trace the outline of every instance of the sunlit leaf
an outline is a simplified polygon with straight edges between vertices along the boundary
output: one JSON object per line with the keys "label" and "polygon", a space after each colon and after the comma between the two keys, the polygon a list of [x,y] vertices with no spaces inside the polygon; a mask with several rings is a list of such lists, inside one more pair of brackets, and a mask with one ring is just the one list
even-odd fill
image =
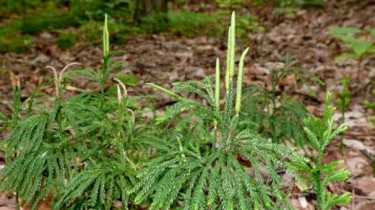
{"label": "sunlit leaf", "polygon": [[371,42],[369,42],[361,40],[357,40],[356,42],[352,44],[352,48],[355,54],[360,57],[369,52],[370,52],[370,51],[373,47],[373,43]]}

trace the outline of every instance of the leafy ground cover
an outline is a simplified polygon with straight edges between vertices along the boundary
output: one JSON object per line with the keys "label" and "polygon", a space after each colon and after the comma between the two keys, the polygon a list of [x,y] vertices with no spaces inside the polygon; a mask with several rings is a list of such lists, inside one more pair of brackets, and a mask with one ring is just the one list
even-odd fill
{"label": "leafy ground cover", "polygon": [[[350,78],[349,90],[355,90],[358,85],[368,85],[353,96],[345,114],[345,122],[349,127],[343,136],[344,154],[339,153],[339,141],[333,141],[326,150],[323,157],[324,161],[340,159],[344,160],[344,167],[348,168],[351,173],[351,178],[343,185],[329,185],[328,189],[332,192],[338,192],[347,191],[352,193],[353,201],[342,209],[372,209],[372,185],[374,181],[371,168],[374,136],[373,128],[366,118],[372,114],[363,104],[364,99],[372,100],[371,95],[367,93],[366,88],[371,86],[366,79],[372,80],[374,61],[372,57],[365,57],[362,62],[361,78],[365,78],[357,84],[357,60],[343,60],[338,63],[334,62],[334,58],[345,50],[344,45],[330,34],[330,28],[336,26],[350,26],[360,28],[367,32],[374,27],[373,15],[374,11],[372,3],[361,4],[339,3],[334,1],[325,3],[324,10],[300,10],[295,13],[274,16],[268,8],[250,9],[254,14],[258,14],[260,21],[265,27],[265,33],[250,33],[242,40],[237,45],[246,47],[245,43],[250,43],[249,59],[244,68],[244,77],[245,89],[258,85],[270,91],[272,90],[272,69],[281,69],[285,60],[284,56],[289,53],[292,59],[291,65],[305,68],[315,73],[326,82],[324,86],[315,85],[311,87],[317,95],[312,95],[306,86],[300,83],[297,77],[293,74],[285,76],[276,87],[276,94],[283,92],[287,93],[307,104],[307,110],[320,116],[325,99],[325,90],[331,90],[334,94],[334,100],[343,86],[339,81],[347,74]],[[167,87],[171,82],[202,78],[207,75],[214,75],[215,57],[220,57],[223,61],[226,47],[224,39],[206,36],[191,38],[182,38],[163,34],[137,38],[115,48],[128,51],[115,59],[125,62],[121,70],[135,76],[132,80],[137,86],[128,88],[128,93],[135,95],[139,93],[155,93],[154,89],[142,85],[148,82],[156,82]],[[19,55],[15,54],[1,54],[2,68],[14,71],[20,76],[23,83],[22,96],[29,96],[36,86],[45,82],[50,83],[51,73],[43,68],[47,65],[54,65],[58,68],[69,62],[78,61],[88,67],[100,67],[101,47],[97,45],[85,45],[77,46],[69,51],[60,51],[53,42],[49,43],[39,41],[31,53]],[[290,189],[291,202],[295,209],[311,209],[315,200],[314,193],[302,193],[295,189]],[[2,71],[2,101],[4,112],[9,114],[11,86],[6,72]],[[91,82],[80,80],[67,87],[69,94],[96,88]],[[163,95],[156,100],[158,110],[162,112],[165,105],[174,100],[167,95]],[[37,40],[56,38],[49,32],[43,32]],[[46,87],[40,91],[53,94],[54,89]],[[338,113],[334,119],[339,120],[342,114]],[[112,86],[110,82],[106,86]]]}

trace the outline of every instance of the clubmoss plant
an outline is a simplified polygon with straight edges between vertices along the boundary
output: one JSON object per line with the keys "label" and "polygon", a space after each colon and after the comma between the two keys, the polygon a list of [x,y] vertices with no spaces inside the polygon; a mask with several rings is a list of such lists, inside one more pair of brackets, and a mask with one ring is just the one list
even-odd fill
{"label": "clubmoss plant", "polygon": [[[95,149],[90,150],[96,158],[91,157],[92,160],[87,162],[88,168],[80,172],[73,178],[69,182],[62,192],[62,196],[58,200],[54,208],[70,207],[70,209],[75,209],[79,207],[85,206],[98,209],[110,209],[114,206],[113,202],[117,200],[121,201],[122,208],[127,210],[129,201],[129,195],[127,191],[131,189],[136,179],[135,175],[141,164],[144,157],[140,156],[135,160],[133,160],[136,151],[142,155],[142,149],[141,147],[143,140],[147,140],[149,132],[144,124],[140,123],[135,111],[131,108],[132,102],[128,97],[125,86],[120,81],[117,87],[118,92],[116,100],[114,98],[104,104],[107,110],[101,120],[89,125],[88,129],[94,129],[93,132],[100,132],[93,138],[95,145]],[[72,199],[75,202],[71,203]]]}
{"label": "clubmoss plant", "polygon": [[[117,91],[116,98],[111,97],[105,92],[104,85],[109,75],[110,71],[114,69],[111,63],[111,58],[114,54],[110,52],[109,43],[109,37],[107,21],[106,15],[103,31],[103,73],[95,75],[100,87],[100,95],[95,98],[97,106],[98,104],[102,113],[92,112],[100,116],[100,120],[93,121],[85,127],[83,135],[87,135],[88,131],[96,133],[90,141],[94,140],[91,151],[94,156],[86,163],[88,167],[76,174],[68,183],[59,196],[57,201],[53,207],[58,209],[63,208],[75,209],[84,207],[88,208],[103,209],[113,209],[115,201],[120,201],[122,209],[128,209],[130,204],[130,197],[128,192],[133,186],[136,180],[135,176],[137,171],[141,166],[146,156],[147,152],[142,146],[144,141],[154,136],[147,125],[138,115],[135,108],[133,100],[129,98],[126,87],[118,78],[112,79],[117,83],[116,87]],[[82,75],[90,75],[91,71],[81,70]]]}
{"label": "clubmoss plant", "polygon": [[345,113],[349,105],[350,101],[350,93],[349,86],[350,78],[347,76],[346,76],[339,82],[341,82],[342,88],[338,95],[338,99],[337,103],[340,111],[341,113],[341,123],[344,123],[345,121]]}
{"label": "clubmoss plant", "polygon": [[135,174],[148,153],[142,145],[151,131],[147,124],[142,121],[132,99],[127,94],[126,87],[120,81],[115,79],[117,83],[117,92],[113,94],[103,88],[113,66],[110,61],[111,54],[109,50],[108,31],[105,23],[103,38],[103,57],[105,65],[103,72],[96,72],[92,70],[78,70],[76,74],[85,75],[96,80],[101,88],[100,93],[88,91],[68,98],[64,97],[65,75],[69,67],[77,63],[68,64],[63,70],[58,72],[54,67],[47,67],[53,70],[55,90],[55,98],[51,105],[39,104],[38,107],[25,116],[19,116],[20,97],[20,84],[16,76],[12,75],[14,98],[12,124],[12,130],[3,143],[6,165],[0,172],[0,177],[2,190],[14,192],[22,205],[29,205],[35,210],[39,202],[46,197],[53,197],[53,209],[111,209],[114,205],[114,201],[119,201],[123,209],[128,209],[129,195],[126,191],[131,189],[136,179]]}
{"label": "clubmoss plant", "polygon": [[338,166],[343,162],[341,160],[329,162],[330,163],[323,163],[323,158],[325,149],[333,138],[345,131],[347,127],[341,123],[335,130],[333,127],[333,120],[332,116],[334,112],[334,108],[330,105],[331,101],[331,93],[328,91],[324,109],[324,114],[322,118],[310,117],[306,119],[306,126],[304,129],[309,139],[312,143],[318,154],[312,165],[302,164],[301,166],[294,163],[287,163],[292,167],[301,172],[305,178],[311,183],[316,194],[316,206],[317,210],[328,210],[337,205],[341,204],[345,204],[349,202],[351,198],[350,199],[349,193],[344,193],[340,195],[334,194],[328,191],[327,187],[329,183],[344,181],[349,178],[349,171]]}
{"label": "clubmoss plant", "polygon": [[[72,165],[68,159],[74,152],[68,145],[55,143],[59,140],[65,139],[67,136],[64,129],[64,124],[60,117],[61,111],[61,104],[57,98],[54,107],[41,113],[36,113],[19,121],[17,116],[13,116],[13,126],[12,131],[3,144],[5,152],[5,157],[7,164],[5,168],[0,171],[0,178],[2,182],[1,186],[3,190],[11,190],[16,193],[16,196],[22,198],[25,204],[32,202],[36,205],[41,198],[48,195],[57,183],[62,183],[71,175],[67,171],[63,172],[65,169],[69,169]],[[13,110],[18,114],[17,108],[19,105],[15,102]],[[64,151],[57,148],[62,145],[66,146]],[[17,86],[19,89],[19,80],[15,90],[17,96]],[[27,178],[23,178],[20,174],[24,174]],[[13,84],[16,78],[13,76]],[[60,89],[56,86],[56,90]],[[56,95],[59,95],[57,91]]]}
{"label": "clubmoss plant", "polygon": [[[109,96],[104,89],[104,85],[110,73],[118,64],[111,65],[111,58],[114,54],[110,52],[109,45],[109,35],[106,15],[103,32],[103,72],[93,77],[98,79],[100,90],[100,96],[96,97],[97,103],[102,111],[101,120],[91,123],[84,131],[91,130],[96,133],[94,139],[95,149],[90,149],[96,158],[93,158],[87,163],[90,167],[80,172],[68,182],[57,202],[54,207],[75,209],[85,207],[104,209],[110,209],[114,206],[113,202],[117,200],[121,202],[121,209],[127,209],[131,205],[130,198],[128,191],[132,188],[136,180],[135,176],[137,171],[141,166],[147,156],[147,150],[142,146],[147,139],[154,138],[155,134],[145,122],[139,117],[133,101],[128,95],[126,87],[120,79],[112,78],[117,83],[116,87],[117,91],[116,98]],[[93,75],[92,71],[80,70],[81,75]]]}
{"label": "clubmoss plant", "polygon": [[[228,37],[227,67],[225,72],[224,83],[225,90],[222,94],[220,87],[221,76],[219,60],[216,61],[215,82],[213,86],[209,77],[202,82],[195,81],[179,82],[174,84],[174,91],[194,93],[201,97],[203,101],[197,101],[186,98],[175,92],[154,84],[150,85],[177,99],[178,103],[168,108],[165,113],[157,119],[158,124],[168,126],[172,120],[173,129],[166,140],[157,143],[158,155],[136,176],[140,179],[132,191],[136,195],[134,200],[135,204],[151,203],[148,209],[168,209],[172,208],[191,209],[287,209],[286,195],[279,189],[281,181],[276,169],[284,165],[281,159],[291,157],[298,159],[287,147],[269,142],[251,129],[240,129],[239,125],[249,122],[241,116],[242,83],[244,63],[248,49],[242,53],[237,73],[235,69],[235,16],[233,12]],[[263,169],[267,175],[268,181],[262,174]],[[220,102],[221,98],[225,101],[224,106]],[[236,74],[238,81],[234,80]]]}
{"label": "clubmoss plant", "polygon": [[[291,66],[291,60],[290,56],[286,56],[285,61],[285,66],[281,69],[273,69],[271,72],[271,87],[269,91],[258,86],[251,86],[245,89],[244,96],[244,110],[242,113],[252,124],[253,129],[261,133],[266,137],[271,138],[274,143],[280,143],[288,141],[300,147],[310,144],[303,130],[304,122],[300,120],[306,118],[309,114],[302,103],[289,95],[284,86],[280,84],[281,80],[290,75],[295,75],[297,82],[300,82],[305,85],[310,89],[311,83],[318,84],[323,84],[323,82],[315,75],[310,72],[300,68]],[[287,123],[280,123],[282,122],[289,122]]]}
{"label": "clubmoss plant", "polygon": [[[350,93],[349,86],[350,78],[347,76],[345,76],[341,81],[342,89],[338,94],[338,99],[337,104],[339,109],[341,113],[341,124],[344,124],[345,122],[345,114],[350,103]],[[341,136],[340,143],[340,152],[343,152],[343,136]]]}

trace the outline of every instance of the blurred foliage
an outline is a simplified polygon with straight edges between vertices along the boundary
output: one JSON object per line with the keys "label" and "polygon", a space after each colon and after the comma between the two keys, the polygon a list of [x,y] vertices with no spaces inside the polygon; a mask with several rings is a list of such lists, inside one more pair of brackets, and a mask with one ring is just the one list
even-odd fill
{"label": "blurred foliage", "polygon": [[299,8],[319,8],[323,6],[323,0],[266,0],[268,1],[262,0],[215,0],[216,4],[221,8],[234,10],[235,9],[239,9],[248,4],[258,6],[271,5],[275,7],[274,13],[288,12],[291,12],[296,10]]}
{"label": "blurred foliage", "polygon": [[102,30],[102,23],[93,21],[90,21],[86,23],[79,28],[77,33],[78,37],[79,40],[87,42],[93,42],[100,39],[101,35],[101,33],[97,33]]}
{"label": "blurred foliage", "polygon": [[[42,0],[4,0],[0,1],[0,12],[1,16],[7,16],[12,15],[12,14],[21,12],[25,13],[32,9],[35,9],[39,7],[43,4]],[[43,2],[46,4],[55,3],[55,1],[50,1],[48,2]]]}
{"label": "blurred foliage", "polygon": [[35,35],[47,29],[60,29],[65,28],[71,26],[78,26],[80,25],[79,20],[78,18],[71,14],[70,13],[60,12],[56,9],[53,10],[44,12],[43,12],[36,15],[28,15],[24,16],[22,22],[23,22],[21,30],[22,33],[25,34]]}
{"label": "blurred foliage", "polygon": [[119,72],[115,74],[114,77],[115,78],[119,79],[122,83],[128,86],[135,86],[139,84],[139,80],[137,76],[136,75],[132,73]]}
{"label": "blurred foliage", "polygon": [[172,34],[179,35],[184,35],[188,37],[192,37],[199,34],[203,34],[218,35],[220,32],[220,27],[223,27],[218,24],[216,24],[219,19],[219,16],[210,14],[200,13],[196,13],[185,11],[180,12],[170,12],[168,16],[169,20],[170,30]]}
{"label": "blurred foliage", "polygon": [[304,8],[320,7],[323,5],[323,1],[321,0],[270,0],[266,1],[260,0],[254,0],[253,2],[260,5],[265,4],[270,4],[274,5],[278,7],[288,7],[292,6]]}
{"label": "blurred foliage", "polygon": [[[220,7],[217,12],[209,13],[197,12],[189,11],[185,9],[168,11],[168,22],[163,21],[164,15],[156,14],[143,18],[142,25],[136,27],[133,23],[134,0],[76,0],[72,1],[66,0],[21,0],[17,1],[11,0],[2,0],[0,4],[0,52],[13,52],[20,53],[31,49],[32,43],[31,37],[39,35],[42,32],[48,30],[59,35],[54,42],[62,49],[67,49],[73,46],[78,42],[82,42],[95,43],[100,41],[101,33],[101,20],[105,13],[111,16],[111,22],[108,23],[111,30],[111,41],[116,44],[120,44],[129,39],[140,34],[149,34],[163,32],[168,32],[177,36],[193,37],[198,35],[221,36],[225,34],[226,27],[219,22],[225,22],[229,12],[242,4],[244,0],[215,0]],[[237,34],[244,37],[249,32],[262,32],[263,28],[259,23],[256,16],[246,15],[237,15]],[[186,4],[191,3],[188,1],[179,1],[172,4]],[[64,32],[65,29],[73,27],[75,28],[69,32]]]}
{"label": "blurred foliage", "polygon": [[60,49],[67,49],[75,45],[76,41],[77,41],[75,35],[68,31],[62,31],[59,35],[57,40],[57,44]]}
{"label": "blurred foliage", "polygon": [[22,22],[18,21],[7,21],[7,22],[0,24],[0,53],[7,52],[14,52],[18,53],[21,52],[26,51],[30,48],[31,42],[31,37],[29,36],[23,36],[17,33],[20,31],[20,30],[22,26]]}
{"label": "blurred foliage", "polygon": [[[206,13],[186,11],[170,11],[168,14],[168,22],[166,23],[160,19],[158,14],[153,15],[148,17],[144,19],[142,24],[141,29],[149,33],[155,33],[163,31],[167,31],[175,35],[180,36],[193,37],[199,35],[222,36],[225,34],[226,28],[225,26],[217,23],[224,22],[227,15],[228,11],[220,11],[216,13]],[[237,26],[236,31],[239,36],[245,36],[249,32],[262,32],[264,29],[258,22],[256,17],[251,15],[237,15]]]}
{"label": "blurred foliage", "polygon": [[269,4],[274,6],[274,14],[279,15],[277,14],[292,13],[300,9],[317,8],[321,8],[323,5],[323,0],[270,0],[266,1],[262,0],[253,0],[252,2],[259,6],[266,5],[264,4]]}
{"label": "blurred foliage", "polygon": [[249,14],[245,15],[238,15],[237,18],[237,24],[236,33],[242,36],[246,35],[249,31],[252,32],[262,32],[265,30],[264,28],[259,22],[256,16]]}
{"label": "blurred foliage", "polygon": [[102,21],[104,14],[108,14],[110,16],[118,18],[127,18],[126,13],[129,13],[129,8],[130,0],[106,0],[108,1],[102,0],[76,0],[72,2],[70,6],[71,12],[75,15],[73,16],[79,17],[83,20],[93,20]]}
{"label": "blurred foliage", "polygon": [[0,37],[0,53],[9,52],[20,53],[29,50],[31,46],[32,38],[29,36],[18,36],[20,37],[6,38]]}
{"label": "blurred foliage", "polygon": [[[124,24],[124,19],[131,19],[131,13],[129,7],[129,0],[76,0],[72,1],[66,0],[50,0],[46,1],[40,0],[4,0],[0,2],[0,21],[2,17],[4,19],[0,24],[0,52],[15,52],[19,53],[29,50],[32,43],[30,35],[35,36],[46,30],[58,31],[59,35],[56,41],[57,45],[62,49],[70,48],[78,41],[94,42],[100,39],[101,24],[94,21],[101,21],[105,13],[115,17],[118,22]],[[60,31],[69,27],[79,27],[76,34]]]}
{"label": "blurred foliage", "polygon": [[244,0],[215,0],[215,1],[220,7],[225,8],[235,9],[236,8],[240,8],[244,2]]}
{"label": "blurred foliage", "polygon": [[361,61],[363,57],[368,56],[375,53],[375,28],[371,29],[370,32],[365,32],[358,28],[352,27],[334,27],[336,28],[331,28],[330,33],[343,42],[345,47],[351,52],[341,54],[335,58],[336,60],[349,59],[347,58],[357,59]]}

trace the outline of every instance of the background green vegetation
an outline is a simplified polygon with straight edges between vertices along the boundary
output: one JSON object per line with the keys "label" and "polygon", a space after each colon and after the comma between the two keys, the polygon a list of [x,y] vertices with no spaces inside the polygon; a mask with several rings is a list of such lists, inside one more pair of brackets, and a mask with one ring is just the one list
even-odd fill
{"label": "background green vegetation", "polygon": [[[78,42],[83,42],[90,43],[99,41],[101,34],[97,31],[100,27],[100,23],[105,13],[111,17],[111,22],[108,24],[111,29],[111,41],[118,44],[132,38],[137,35],[166,32],[179,36],[193,37],[199,35],[206,35],[222,37],[225,35],[225,28],[219,23],[227,20],[229,12],[244,5],[250,3],[246,0],[217,0],[214,2],[215,12],[210,13],[188,11],[183,5],[189,4],[189,0],[169,1],[168,22],[163,21],[163,17],[157,14],[152,15],[144,18],[141,25],[137,26],[133,23],[134,9],[134,0],[77,0],[73,1],[63,0],[51,0],[47,1],[37,0],[21,0],[19,1],[9,0],[0,1],[0,53],[9,52],[14,52],[18,53],[27,51],[31,48],[33,41],[33,37],[38,35],[44,31],[49,31],[58,35],[55,41],[60,49],[67,49],[73,46]],[[238,20],[237,33],[242,36],[250,32],[262,32],[264,29],[258,21],[256,16],[249,14],[244,15],[238,14]],[[298,0],[272,0],[266,4],[273,4],[276,9],[283,8],[285,9],[314,4],[315,5],[321,5],[321,0],[308,1]],[[253,6],[259,6],[264,5],[264,1],[252,1]],[[63,31],[68,28],[75,30]],[[202,5],[209,4],[202,1]]]}

